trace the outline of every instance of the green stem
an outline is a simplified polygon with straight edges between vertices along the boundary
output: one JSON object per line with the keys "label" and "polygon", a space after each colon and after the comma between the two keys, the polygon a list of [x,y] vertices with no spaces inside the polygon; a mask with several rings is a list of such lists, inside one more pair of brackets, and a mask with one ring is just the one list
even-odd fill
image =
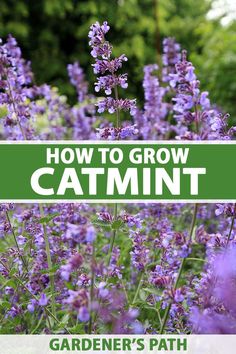
{"label": "green stem", "polygon": [[143,276],[144,276],[144,272],[142,272],[140,278],[135,294],[132,302],[132,304],[133,306],[136,301],[138,297],[142,284]]}
{"label": "green stem", "polygon": [[21,259],[24,266],[28,274],[28,272],[29,272],[27,264],[24,258],[21,254],[21,251],[18,244],[17,239],[13,226],[12,226],[10,218],[8,213],[6,210],[6,214],[7,220],[10,226],[11,232],[13,236],[17,249],[17,250],[19,254],[20,259]]}
{"label": "green stem", "polygon": [[121,281],[123,289],[128,306],[129,304],[129,300],[128,293],[127,293],[123,278],[122,277]]}
{"label": "green stem", "polygon": [[[163,334],[165,329],[166,325],[168,319],[172,304],[172,302],[170,302],[167,307],[165,311],[162,323],[160,330],[160,334]],[[198,204],[195,204],[194,206],[194,210],[191,224],[190,229],[189,235],[189,239],[190,241],[192,240],[193,232],[196,221],[197,212],[198,208]],[[178,288],[178,284],[182,274],[184,267],[186,259],[184,257],[181,262],[179,270],[174,286],[174,291]]]}
{"label": "green stem", "polygon": [[199,131],[199,126],[198,115],[198,111],[196,103],[194,107],[195,115],[195,117],[196,121],[195,119],[196,125],[196,132],[198,135]]}
{"label": "green stem", "polygon": [[[111,259],[114,245],[117,232],[117,230],[113,230],[109,251],[108,261],[107,266],[111,265],[110,264]],[[119,109],[117,109],[116,114],[116,127],[119,128],[120,126],[120,113]],[[118,206],[116,202],[114,205],[114,220],[117,220],[118,212]],[[117,101],[119,98],[118,93],[118,89],[116,85],[114,88],[115,98]]]}
{"label": "green stem", "polygon": [[160,325],[162,324],[160,323],[162,323],[159,309],[155,308],[155,310],[157,314]]}
{"label": "green stem", "polygon": [[228,245],[230,240],[234,225],[236,213],[236,202],[234,205],[233,215],[232,217],[231,224],[229,234],[227,239],[226,248]]}
{"label": "green stem", "polygon": [[[108,259],[107,266],[111,265],[110,264],[111,259],[114,245],[117,232],[117,230],[115,229],[112,234],[110,245],[108,256]],[[118,205],[116,202],[114,205],[114,220],[117,220],[118,212]]]}
{"label": "green stem", "polygon": [[42,314],[36,326],[31,332],[30,334],[32,335],[37,331],[41,324],[43,319],[43,314]]}
{"label": "green stem", "polygon": [[[46,247],[45,247],[47,259],[49,274],[50,284],[51,292],[51,296],[52,312],[55,317],[56,312],[55,309],[55,284],[54,275],[52,272],[52,262],[50,250],[50,246],[45,223],[43,223],[43,232],[45,244]],[[44,212],[42,204],[39,204],[40,214],[41,214],[41,218],[44,218]]]}
{"label": "green stem", "polygon": [[93,322],[92,309],[92,305],[94,293],[94,269],[95,251],[95,247],[93,243],[92,257],[91,262],[91,278],[90,295],[90,316],[88,332],[90,335],[92,332]]}
{"label": "green stem", "polygon": [[198,203],[194,204],[194,209],[191,225],[190,227],[189,238],[190,243],[192,240],[193,233],[196,221],[196,219],[198,208],[198,204],[196,204]]}
{"label": "green stem", "polygon": [[[117,232],[116,228],[112,233],[108,255],[107,268],[110,264],[114,245],[117,233]],[[120,126],[120,113],[119,109],[117,109],[116,114],[116,127],[119,128]],[[97,317],[97,313],[95,313],[94,318],[93,320],[91,315],[90,317],[89,328],[89,333],[91,333],[92,329],[92,322],[95,322]],[[118,214],[118,205],[116,202],[114,205],[114,211],[113,215],[114,217],[114,221],[117,220]],[[115,99],[118,100],[119,98],[118,93],[118,89],[116,85],[114,88]],[[94,288],[94,278],[92,281]],[[92,283],[91,285],[91,289],[89,290],[93,291],[92,287]],[[105,278],[105,282],[107,279],[107,275]],[[90,297],[91,299],[91,295],[90,293]],[[100,305],[100,300],[99,303]]]}
{"label": "green stem", "polygon": [[190,257],[192,258],[186,258],[186,261],[197,261],[205,263],[207,261],[205,260],[200,258],[196,258]]}
{"label": "green stem", "polygon": [[50,318],[47,312],[45,310],[46,318],[46,322],[48,323],[48,327],[51,332],[52,332],[52,327],[51,323]]}
{"label": "green stem", "polygon": [[[116,125],[118,129],[120,126],[120,113],[119,109],[117,109],[116,114],[116,119],[117,117],[116,121]],[[119,98],[118,93],[118,89],[116,85],[114,88],[115,98],[117,101]]]}

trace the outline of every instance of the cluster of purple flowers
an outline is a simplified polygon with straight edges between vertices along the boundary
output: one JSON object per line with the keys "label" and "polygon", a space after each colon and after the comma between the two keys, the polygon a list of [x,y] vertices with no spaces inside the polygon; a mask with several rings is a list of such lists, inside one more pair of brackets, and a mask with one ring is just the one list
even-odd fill
{"label": "cluster of purple flowers", "polygon": [[235,283],[236,277],[236,254],[235,241],[230,244],[228,248],[224,245],[220,247],[208,242],[208,256],[206,265],[201,279],[197,282],[196,289],[198,298],[195,298],[190,319],[195,333],[214,334],[236,334],[236,303],[235,299],[236,287]]}
{"label": "cluster of purple flowers", "polygon": [[[116,125],[116,129],[119,129],[119,134],[114,127],[104,127],[98,134],[101,139],[116,139],[128,137],[133,137],[135,128],[128,125],[122,127],[120,123],[120,111],[129,111],[131,115],[134,115],[136,111],[136,99],[125,99],[119,98],[118,88],[126,89],[128,87],[127,74],[118,74],[117,71],[121,69],[124,63],[129,59],[123,54],[117,58],[111,59],[112,51],[112,45],[106,40],[105,36],[110,28],[106,21],[101,25],[97,22],[90,27],[89,36],[89,44],[92,49],[91,54],[95,59],[95,64],[92,65],[95,74],[99,75],[95,84],[95,91],[99,93],[102,89],[108,97],[101,100],[97,103],[98,113],[103,113],[107,111],[111,114],[115,113],[117,114]],[[115,97],[109,97],[113,93]]]}
{"label": "cluster of purple flowers", "polygon": [[179,43],[176,43],[175,39],[168,37],[170,38],[165,38],[163,41],[163,48],[162,63],[163,61],[162,78],[163,82],[169,82],[171,78],[169,74],[174,74],[176,69],[175,68],[176,64],[180,61],[181,57],[181,56],[180,52],[181,48]]}
{"label": "cluster of purple flowers", "polygon": [[27,104],[27,100],[28,96],[27,91],[27,85],[31,83],[32,79],[32,75],[30,69],[30,64],[21,58],[21,51],[17,44],[15,39],[10,35],[9,35],[5,44],[4,45],[0,39],[0,87],[1,91],[0,104],[5,107],[5,117],[4,121],[5,129],[7,130],[17,126],[19,131],[16,132],[16,139],[28,138],[27,137],[25,130],[29,130],[28,134],[30,135],[30,127],[28,127],[28,122],[30,115],[29,108]]}
{"label": "cluster of purple flowers", "polygon": [[[197,205],[171,204],[145,204],[124,206],[122,210],[113,212],[111,206],[105,206],[69,203],[65,204],[38,205],[0,204],[0,278],[3,285],[0,289],[1,304],[8,304],[0,308],[2,320],[1,333],[54,333],[150,333],[236,333],[235,271],[235,228],[236,204]],[[108,23],[91,25],[89,34],[94,73],[98,77],[94,87],[97,95],[103,90],[106,97],[98,97],[88,91],[89,86],[78,62],[68,65],[69,78],[77,93],[78,103],[71,107],[64,96],[60,95],[57,89],[46,85],[38,86],[33,83],[30,64],[21,57],[21,52],[14,38],[9,36],[5,44],[0,43],[0,112],[2,116],[0,133],[1,139],[104,139],[109,140],[130,139],[231,139],[236,128],[228,128],[228,115],[221,114],[210,102],[207,92],[201,92],[193,65],[187,59],[185,51],[180,55],[180,46],[172,37],[163,41],[163,64],[160,68],[155,64],[144,67],[144,106],[138,108],[135,100],[119,97],[119,90],[128,88],[127,74],[117,73],[128,59],[124,54],[112,59],[112,47],[105,37],[110,29]],[[103,116],[96,117],[96,111],[107,117],[106,112],[116,115],[116,125]],[[126,117],[128,111],[133,118],[133,122]]]}
{"label": "cluster of purple flowers", "polygon": [[69,64],[67,68],[68,70],[68,74],[70,78],[71,83],[75,86],[78,96],[78,100],[79,102],[83,102],[87,97],[88,93],[88,84],[86,80],[85,81],[85,76],[83,70],[80,66],[78,62],[73,63],[75,64]]}

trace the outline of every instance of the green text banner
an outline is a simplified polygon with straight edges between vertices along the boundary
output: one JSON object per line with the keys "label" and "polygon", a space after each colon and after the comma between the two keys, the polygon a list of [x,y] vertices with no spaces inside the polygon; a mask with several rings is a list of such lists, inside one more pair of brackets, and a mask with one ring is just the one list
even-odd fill
{"label": "green text banner", "polygon": [[0,201],[28,202],[39,201],[37,202],[71,201],[96,202],[167,202],[175,201],[184,202],[200,201],[204,202],[225,201],[236,201],[236,142],[181,142],[171,141],[165,142],[141,141],[132,141],[122,142],[118,141],[106,142],[102,141],[60,142],[0,142]]}

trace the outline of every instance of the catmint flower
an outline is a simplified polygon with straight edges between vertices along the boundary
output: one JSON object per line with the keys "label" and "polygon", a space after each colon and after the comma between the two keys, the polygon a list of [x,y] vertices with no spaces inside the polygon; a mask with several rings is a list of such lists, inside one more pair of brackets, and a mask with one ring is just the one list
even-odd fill
{"label": "catmint flower", "polygon": [[81,254],[77,253],[76,253],[69,259],[67,264],[62,266],[61,266],[60,270],[61,278],[66,281],[69,281],[71,273],[76,270],[80,268],[83,263],[83,258]]}
{"label": "catmint flower", "polygon": [[142,324],[138,321],[134,321],[136,322],[132,323],[131,328],[133,334],[144,334],[144,328]]}
{"label": "catmint flower", "polygon": [[98,219],[105,222],[109,222],[109,223],[113,221],[113,219],[112,215],[108,212],[104,211],[105,212],[101,212],[97,213],[98,217]]}
{"label": "catmint flower", "polygon": [[96,240],[96,235],[95,228],[91,225],[92,226],[88,226],[87,230],[86,241],[91,243],[94,242],[95,238]]}
{"label": "catmint flower", "polygon": [[26,85],[30,84],[32,80],[32,74],[30,68],[30,63],[27,63],[21,56],[21,51],[17,44],[16,40],[10,35],[7,39],[6,43],[4,45],[0,40],[0,88],[2,92],[0,96],[0,104],[5,105],[7,109],[7,114],[4,120],[4,127],[9,137],[20,139],[31,138],[31,129],[29,125],[30,111],[29,107],[27,104],[27,90]]}
{"label": "catmint flower", "polygon": [[111,72],[115,72],[119,69],[122,68],[123,62],[124,62],[128,61],[127,57],[123,54],[119,56],[119,57],[112,60],[106,61],[97,59],[95,64],[92,65],[94,73],[95,74],[102,74],[102,75],[106,73],[106,71]]}
{"label": "catmint flower", "polygon": [[8,295],[13,295],[14,293],[14,289],[12,287],[6,286],[5,289],[5,294]]}
{"label": "catmint flower", "polygon": [[82,322],[88,322],[90,318],[90,315],[88,310],[87,307],[83,306],[81,307],[80,308],[78,314],[78,319]]}
{"label": "catmint flower", "polygon": [[179,303],[183,302],[185,297],[184,296],[182,292],[182,289],[178,288],[180,289],[176,289],[174,295],[174,299],[177,303],[181,302]]}
{"label": "catmint flower", "polygon": [[96,83],[95,84],[95,91],[98,92],[101,90],[104,90],[106,94],[106,95],[110,95],[115,87],[119,86],[125,89],[128,87],[127,80],[127,74],[123,74],[118,76],[109,75],[100,77]]}
{"label": "catmint flower", "polygon": [[205,273],[197,286],[197,298],[192,310],[192,314],[191,319],[195,333],[212,334],[226,333],[231,334],[236,333],[236,303],[235,299],[236,291],[236,247],[234,241],[231,242],[226,249],[224,244],[221,245],[221,251],[217,252],[216,248],[212,248],[211,244],[209,245],[208,256],[208,262],[206,266]]}
{"label": "catmint flower", "polygon": [[109,59],[111,54],[111,45],[105,39],[105,35],[109,30],[110,28],[107,22],[105,22],[101,25],[97,22],[91,26],[90,29],[88,36],[90,39],[89,44],[92,48],[91,55],[96,59],[99,55],[100,56],[104,59]]}
{"label": "catmint flower", "polygon": [[213,313],[209,310],[206,310],[202,312],[195,308],[192,313],[190,318],[192,322],[194,330],[193,334],[194,333],[205,334],[236,334],[235,319],[229,317],[219,313]]}
{"label": "catmint flower", "polygon": [[131,227],[135,226],[137,228],[141,228],[142,224],[142,221],[140,217],[139,216],[135,216],[124,213],[121,215],[121,219],[126,223],[127,223],[128,226]]}
{"label": "catmint flower", "polygon": [[164,96],[168,93],[168,88],[161,87],[157,75],[154,73],[159,70],[158,65],[154,64],[152,65],[148,65],[144,67],[144,77],[143,84],[145,100],[144,109],[141,113],[137,108],[134,115],[135,124],[136,123],[140,134],[142,138],[154,140],[155,139],[164,137],[170,127],[168,122],[165,120],[168,110],[168,104],[164,100]]}
{"label": "catmint flower", "polygon": [[180,49],[180,44],[176,42],[174,38],[165,38],[163,41],[163,48],[162,63],[163,61],[162,78],[163,82],[169,82],[171,78],[170,79],[170,74],[171,74],[175,73],[175,65],[179,62],[181,58]]}
{"label": "catmint flower", "polygon": [[146,238],[138,232],[136,231],[132,231],[131,229],[130,233],[130,237],[133,243],[133,248],[131,252],[130,251],[133,266],[139,270],[139,271],[143,271],[148,261],[149,250],[145,245]]}
{"label": "catmint flower", "polygon": [[27,240],[24,236],[20,235],[17,237],[17,241],[19,245],[24,245],[27,241]]}
{"label": "catmint flower", "polygon": [[38,302],[39,306],[45,307],[45,305],[46,307],[48,303],[48,299],[46,295],[47,294],[42,293]]}
{"label": "catmint flower", "polygon": [[195,69],[192,64],[186,60],[186,53],[187,52],[183,51],[182,56],[182,60],[176,66],[176,74],[170,74],[171,79],[170,81],[170,85],[175,88],[176,86],[177,93],[176,97],[173,99],[174,103],[174,109],[176,113],[175,118],[180,121],[181,119],[185,122],[191,123],[197,119],[196,112],[190,115],[188,111],[191,111],[193,107],[195,107],[200,104],[200,96],[201,98],[199,87],[199,83],[196,78],[194,71]]}
{"label": "catmint flower", "polygon": [[71,83],[75,86],[78,96],[78,100],[79,102],[83,102],[86,97],[88,93],[88,84],[86,80],[85,82],[85,76],[83,71],[81,67],[80,66],[79,62],[74,62],[76,63],[70,64],[67,66],[68,74],[70,78]]}
{"label": "catmint flower", "polygon": [[37,301],[34,299],[33,298],[27,306],[28,311],[31,313],[33,313],[35,310],[36,304],[37,306]]}
{"label": "catmint flower", "polygon": [[[170,74],[170,86],[176,90],[176,95],[173,99],[174,104],[173,108],[175,112],[174,118],[177,120],[177,126],[174,128],[177,133],[177,138],[189,140],[200,140],[198,139],[207,140],[205,139],[212,140],[218,139],[225,140],[231,139],[234,133],[234,129],[228,129],[227,124],[229,116],[220,114],[216,109],[211,107],[211,104],[206,91],[202,92],[200,90],[200,83],[197,79],[195,72],[195,69],[191,62],[187,61],[186,55],[186,51],[182,51],[182,60],[176,64],[176,73]],[[190,126],[194,123],[195,125],[195,132],[190,131]]]}
{"label": "catmint flower", "polygon": [[8,310],[6,314],[6,318],[10,317],[13,318],[14,318],[22,313],[21,308],[16,305],[13,306]]}
{"label": "catmint flower", "polygon": [[127,78],[127,74],[117,74],[117,71],[122,68],[123,62],[127,61],[127,57],[123,54],[117,58],[111,60],[112,47],[105,37],[110,28],[106,21],[101,25],[97,22],[90,27],[89,36],[90,39],[89,44],[92,48],[91,54],[95,59],[95,64],[93,64],[94,73],[97,75],[104,75],[98,77],[95,87],[96,92],[104,91],[106,95],[111,95],[114,90],[115,94],[115,98],[109,97],[99,101],[97,105],[99,114],[108,111],[111,115],[117,111],[130,111],[131,116],[135,113],[136,105],[136,101],[127,99],[118,99],[117,92],[118,87],[125,89],[128,87]]}
{"label": "catmint flower", "polygon": [[115,140],[129,138],[135,138],[138,133],[138,131],[135,125],[130,125],[123,128],[118,128],[110,127],[99,129],[98,130],[98,134],[97,134],[100,139],[111,140]]}
{"label": "catmint flower", "polygon": [[228,217],[236,216],[236,209],[235,204],[231,203],[225,203],[223,204],[216,204],[215,215],[218,216],[222,214],[226,215]]}
{"label": "catmint flower", "polygon": [[6,211],[4,212],[11,210],[15,209],[14,208],[14,204],[12,203],[1,203],[0,206],[0,212],[2,211]]}
{"label": "catmint flower", "polygon": [[110,97],[108,97],[101,101],[100,101],[96,104],[98,108],[98,113],[102,113],[106,111],[107,111],[111,114],[112,114],[118,111],[118,110],[129,111],[131,115],[134,115],[136,111],[136,102],[135,100],[123,99],[114,99]]}
{"label": "catmint flower", "polygon": [[81,274],[79,277],[79,279],[77,283],[77,284],[80,288],[81,286],[84,287],[90,286],[91,282],[91,281],[87,274]]}
{"label": "catmint flower", "polygon": [[99,291],[98,293],[101,298],[106,298],[109,294],[108,288],[107,290],[106,288],[106,284],[105,282],[101,282],[98,286]]}

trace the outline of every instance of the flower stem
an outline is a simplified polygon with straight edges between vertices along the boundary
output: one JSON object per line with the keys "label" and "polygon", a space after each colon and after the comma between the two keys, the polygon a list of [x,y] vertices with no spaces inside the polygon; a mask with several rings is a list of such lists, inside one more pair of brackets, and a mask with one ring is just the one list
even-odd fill
{"label": "flower stem", "polygon": [[232,218],[231,223],[229,234],[227,238],[226,248],[228,245],[230,240],[234,225],[236,213],[236,202],[234,205],[233,214]]}
{"label": "flower stem", "polygon": [[144,276],[144,272],[141,273],[141,274],[137,288],[132,302],[132,305],[134,305],[138,297],[142,284],[143,276]]}
{"label": "flower stem", "polygon": [[194,209],[193,213],[192,220],[190,228],[189,236],[189,240],[191,243],[192,239],[193,233],[196,221],[197,213],[198,209],[198,205],[196,202],[194,205]]}
{"label": "flower stem", "polygon": [[207,261],[205,260],[200,258],[196,258],[190,257],[191,258],[186,258],[186,261],[198,261],[204,263]]}
{"label": "flower stem", "polygon": [[21,251],[17,241],[16,235],[13,227],[11,223],[11,221],[8,213],[6,210],[6,217],[8,222],[10,226],[11,231],[16,245],[18,253],[19,253],[19,256],[28,274],[28,272],[29,272],[27,264],[24,258],[21,254]]}
{"label": "flower stem", "polygon": [[[160,330],[160,334],[163,334],[165,330],[166,324],[168,319],[172,304],[172,300],[168,305],[165,311],[164,317],[162,323]],[[193,232],[195,226],[197,213],[198,209],[198,204],[195,204],[194,206],[194,210],[192,218],[191,226],[190,227],[189,238],[190,242],[192,240]],[[174,286],[174,290],[176,290],[183,271],[186,259],[184,257],[181,262],[179,270]]]}
{"label": "flower stem", "polygon": [[[50,283],[51,291],[51,296],[52,312],[55,317],[56,310],[55,312],[55,286],[54,275],[52,272],[52,261],[50,251],[50,246],[45,223],[43,223],[43,232],[45,244],[46,247],[45,248],[47,259],[49,274]],[[42,204],[39,204],[39,206],[41,217],[42,219],[44,216],[44,212]]]}
{"label": "flower stem", "polygon": [[[117,232],[117,230],[113,230],[109,251],[109,254],[107,266],[111,265],[110,264],[111,259],[114,245]],[[119,128],[120,126],[120,113],[119,109],[117,109],[116,114],[116,127]],[[116,202],[114,205],[114,221],[117,220],[118,212],[118,205]],[[118,89],[116,85],[114,88],[115,98],[117,101],[119,98],[118,93]]]}
{"label": "flower stem", "polygon": [[[118,129],[120,126],[120,112],[118,108],[116,111],[116,125]],[[117,101],[119,98],[118,93],[118,89],[116,85],[114,88],[115,98]]]}
{"label": "flower stem", "polygon": [[95,252],[95,246],[93,243],[92,250],[91,267],[91,277],[90,294],[90,315],[89,324],[88,333],[91,334],[92,332],[93,322],[92,309],[92,305],[94,294],[94,270]]}
{"label": "flower stem", "polygon": [[[110,245],[108,256],[108,259],[107,266],[111,265],[110,264],[111,259],[114,245],[117,232],[117,230],[115,229],[112,234]],[[117,220],[118,212],[118,205],[116,202],[114,205],[114,220]]]}

